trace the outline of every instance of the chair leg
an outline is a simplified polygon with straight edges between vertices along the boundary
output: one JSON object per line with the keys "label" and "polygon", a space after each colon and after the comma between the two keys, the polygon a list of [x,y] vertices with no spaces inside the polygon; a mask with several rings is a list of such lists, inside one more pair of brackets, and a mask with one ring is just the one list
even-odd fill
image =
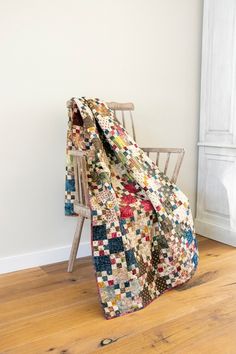
{"label": "chair leg", "polygon": [[78,217],[78,220],[74,237],[73,241],[70,255],[69,260],[67,271],[70,272],[74,271],[73,270],[73,269],[77,254],[80,241],[83,227],[85,217]]}

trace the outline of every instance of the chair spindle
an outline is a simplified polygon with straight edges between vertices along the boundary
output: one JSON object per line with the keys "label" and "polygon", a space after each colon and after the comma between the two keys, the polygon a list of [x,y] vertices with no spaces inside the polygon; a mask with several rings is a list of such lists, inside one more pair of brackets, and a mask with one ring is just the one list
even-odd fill
{"label": "chair spindle", "polygon": [[165,166],[164,170],[164,174],[168,173],[167,172],[168,167],[170,158],[170,152],[168,152],[167,155]]}

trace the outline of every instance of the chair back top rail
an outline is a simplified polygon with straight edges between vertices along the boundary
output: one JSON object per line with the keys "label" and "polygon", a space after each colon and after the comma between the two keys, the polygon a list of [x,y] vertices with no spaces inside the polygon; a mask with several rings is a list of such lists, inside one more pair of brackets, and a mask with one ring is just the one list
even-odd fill
{"label": "chair back top rail", "polygon": [[131,103],[125,103],[111,102],[107,102],[107,106],[112,110],[127,111],[134,111],[135,108],[133,103],[129,102]]}
{"label": "chair back top rail", "polygon": [[[135,108],[133,103],[130,102],[126,103],[110,102],[106,102],[107,106],[112,110],[128,111],[130,110],[134,111]],[[67,107],[68,108],[72,108],[72,100],[68,100],[66,103]]]}

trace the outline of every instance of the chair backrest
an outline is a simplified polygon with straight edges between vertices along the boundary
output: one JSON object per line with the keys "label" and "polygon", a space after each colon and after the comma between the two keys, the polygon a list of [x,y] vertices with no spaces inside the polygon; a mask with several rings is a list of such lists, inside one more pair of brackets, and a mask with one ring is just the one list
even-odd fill
{"label": "chair backrest", "polygon": [[[72,149],[69,153],[73,158],[73,163],[75,179],[75,203],[79,205],[81,212],[82,213],[90,208],[89,207],[88,186],[86,170],[86,153],[83,151],[74,151]],[[155,158],[154,160],[159,167],[160,156],[166,156],[164,167],[163,169],[159,168],[166,174],[168,169],[171,155],[175,155],[177,157],[175,162],[173,166],[173,171],[171,179],[171,182],[176,183],[185,152],[183,148],[141,148],[146,152],[150,159],[153,154]],[[107,104],[110,109],[114,111],[115,116],[122,125],[130,132],[127,126],[130,125],[131,129],[131,134],[136,142],[135,128],[133,118],[132,111],[134,111],[134,107],[133,103],[126,103],[108,102]],[[69,114],[72,114],[71,105],[68,103]]]}

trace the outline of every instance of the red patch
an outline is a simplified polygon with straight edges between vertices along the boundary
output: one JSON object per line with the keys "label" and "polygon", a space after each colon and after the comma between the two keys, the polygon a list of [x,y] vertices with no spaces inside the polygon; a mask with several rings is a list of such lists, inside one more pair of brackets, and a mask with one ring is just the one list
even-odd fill
{"label": "red patch", "polygon": [[131,207],[129,206],[125,206],[120,209],[121,213],[121,217],[124,218],[128,218],[133,216],[133,211]]}
{"label": "red patch", "polygon": [[138,190],[133,183],[130,183],[126,185],[125,184],[124,188],[131,193],[137,193],[138,191]]}
{"label": "red patch", "polygon": [[144,200],[142,201],[141,202],[142,206],[143,206],[145,211],[150,211],[154,209],[153,206],[149,200]]}
{"label": "red patch", "polygon": [[121,198],[122,202],[127,203],[125,204],[130,204],[135,203],[137,199],[133,196],[130,194],[129,195],[125,195]]}

